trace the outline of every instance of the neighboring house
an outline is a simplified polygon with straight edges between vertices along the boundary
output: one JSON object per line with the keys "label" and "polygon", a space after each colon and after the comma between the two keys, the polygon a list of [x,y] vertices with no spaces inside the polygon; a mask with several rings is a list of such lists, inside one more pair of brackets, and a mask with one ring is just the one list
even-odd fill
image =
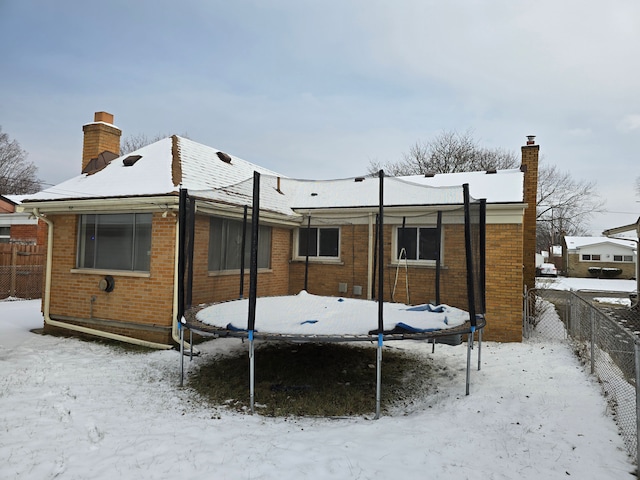
{"label": "neighboring house", "polygon": [[604,237],[586,236],[564,236],[563,270],[568,277],[581,277],[585,278],[599,276],[596,272],[595,268],[609,269],[610,273],[620,268],[621,273],[615,277],[627,279],[635,278],[636,274],[637,248],[636,242],[629,240],[616,239]]}
{"label": "neighboring house", "polygon": [[0,243],[17,243],[27,245],[42,245],[45,243],[46,231],[46,225],[39,223],[38,219],[29,213],[15,211],[20,204],[25,195],[0,195]]}
{"label": "neighboring house", "polygon": [[[46,329],[66,328],[90,334],[161,346],[177,341],[179,229],[179,189],[184,187],[195,200],[193,304],[238,298],[243,207],[250,201],[249,183],[255,170],[261,174],[269,194],[267,204],[261,205],[258,283],[258,296],[297,294],[304,286],[307,233],[311,232],[308,290],[315,294],[370,298],[375,276],[372,253],[377,205],[361,203],[359,193],[376,187],[372,178],[316,182],[293,180],[210,147],[174,135],[118,158],[120,130],[113,125],[113,115],[98,111],[93,122],[84,126],[83,174],[23,200],[22,209],[43,219],[49,225],[49,251],[43,308]],[[403,220],[407,219],[404,232],[414,236],[416,245],[433,243],[436,207],[422,203],[417,191],[420,185],[437,187],[469,185],[472,198],[487,198],[486,253],[486,308],[488,323],[484,338],[501,341],[521,341],[523,283],[534,286],[535,218],[535,204],[539,147],[531,139],[522,149],[523,168],[516,170],[405,177],[389,182],[393,217],[385,226],[385,278],[394,275],[400,263],[406,266],[413,304],[433,299],[434,261],[417,250],[408,252],[406,263],[398,259],[398,240]],[[465,280],[457,273],[464,257],[462,222],[443,225],[443,283],[453,299]]]}
{"label": "neighboring house", "polygon": [[627,234],[634,231],[636,239],[630,241],[634,242],[636,247],[635,250],[636,267],[635,276],[637,284],[635,295],[635,301],[633,307],[638,308],[638,294],[640,291],[640,266],[637,261],[638,249],[638,240],[640,240],[640,216],[635,223],[606,230],[602,233],[607,237],[611,237],[615,235]]}
{"label": "neighboring house", "polygon": [[43,246],[46,240],[47,226],[29,213],[15,211],[24,196],[10,195],[0,196],[0,300],[9,297],[32,298],[40,298],[42,289],[42,274],[44,263],[44,250]]}

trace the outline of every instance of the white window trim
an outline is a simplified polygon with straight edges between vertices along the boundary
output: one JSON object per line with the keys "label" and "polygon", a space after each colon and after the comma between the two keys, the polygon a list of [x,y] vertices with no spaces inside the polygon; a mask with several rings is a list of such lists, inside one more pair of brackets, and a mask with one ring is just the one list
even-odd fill
{"label": "white window trim", "polygon": [[[394,227],[392,237],[392,243],[391,248],[392,250],[391,265],[395,266],[400,265],[404,265],[405,263],[410,266],[424,266],[435,267],[437,262],[434,260],[429,260],[399,259],[397,255],[397,251],[399,232],[402,228],[402,224]],[[443,242],[444,229],[442,229],[440,233],[440,266],[444,267],[444,240]],[[405,225],[405,228],[424,228],[437,229],[437,225],[428,225],[422,224],[420,225]]]}
{"label": "white window trim", "polygon": [[[341,258],[342,228],[337,225],[327,225],[321,226],[315,225],[311,225],[311,228],[315,228],[319,230],[324,229],[338,229],[338,256],[318,256],[320,255],[313,256],[309,255],[309,262],[319,263],[342,264]],[[298,256],[300,239],[300,231],[306,229],[307,227],[300,226],[295,231],[292,255],[292,261],[306,261],[307,256]]]}

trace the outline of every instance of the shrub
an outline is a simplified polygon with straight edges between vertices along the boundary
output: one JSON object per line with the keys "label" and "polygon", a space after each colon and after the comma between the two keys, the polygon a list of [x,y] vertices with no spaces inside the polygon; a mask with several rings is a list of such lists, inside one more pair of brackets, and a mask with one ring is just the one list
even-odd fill
{"label": "shrub", "polygon": [[588,271],[591,276],[599,278],[613,278],[618,276],[622,274],[622,269],[618,268],[596,267],[588,267]]}

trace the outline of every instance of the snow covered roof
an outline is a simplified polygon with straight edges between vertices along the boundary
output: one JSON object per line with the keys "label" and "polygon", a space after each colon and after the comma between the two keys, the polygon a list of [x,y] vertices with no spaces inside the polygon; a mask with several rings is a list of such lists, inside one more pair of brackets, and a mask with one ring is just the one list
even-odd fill
{"label": "snow covered roof", "polygon": [[[174,136],[159,141],[117,158],[110,162],[103,170],[90,174],[82,174],[33,195],[26,197],[26,201],[59,200],[139,196],[144,195],[160,195],[173,193],[179,190],[180,185],[188,189],[213,189],[240,182],[252,176],[254,171],[270,175],[277,175],[276,173],[231,155],[218,155],[219,150],[182,137]],[[131,165],[127,167],[123,160],[136,156],[141,157]]]}
{"label": "snow covered roof", "polygon": [[634,249],[636,248],[636,242],[631,240],[613,239],[615,238],[592,236],[565,236],[565,241],[568,249],[571,250],[584,247],[607,243],[613,244]]}
{"label": "snow covered roof", "polygon": [[[377,177],[364,177],[322,181],[290,179],[277,173],[218,150],[178,136],[174,136],[159,141],[117,158],[98,171],[78,176],[25,198],[25,202],[116,198],[176,194],[181,186],[195,196],[230,205],[251,205],[253,173],[257,170],[261,175],[261,208],[286,215],[297,215],[294,209],[374,207],[379,203],[379,182]],[[396,206],[463,204],[461,185],[469,183],[471,197],[477,199],[486,198],[488,203],[523,203],[523,173],[519,170],[503,170],[495,173],[478,172],[439,174],[432,177],[412,176],[385,179],[384,192],[385,205]]]}
{"label": "snow covered roof", "polygon": [[439,174],[429,177],[419,175],[398,177],[410,182],[433,187],[439,187],[469,184],[470,194],[474,199],[486,199],[488,203],[510,203],[523,202],[524,180],[524,173],[518,169],[506,169],[489,173],[484,171]]}

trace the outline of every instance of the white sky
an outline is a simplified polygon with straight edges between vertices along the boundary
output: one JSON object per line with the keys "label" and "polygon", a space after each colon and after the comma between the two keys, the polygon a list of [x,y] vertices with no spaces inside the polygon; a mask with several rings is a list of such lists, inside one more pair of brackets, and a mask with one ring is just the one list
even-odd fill
{"label": "white sky", "polygon": [[83,124],[92,121],[94,111],[105,110],[115,115],[115,122],[126,134],[182,134],[278,172],[297,178],[338,178],[363,174],[371,161],[396,161],[418,140],[427,140],[443,130],[472,131],[482,145],[518,151],[528,134],[536,134],[545,162],[573,172],[574,178],[595,182],[609,213],[594,217],[592,233],[634,222],[640,215],[640,198],[634,195],[633,182],[640,173],[636,153],[640,130],[640,96],[638,90],[640,47],[640,3],[634,0],[513,2],[508,0],[435,2],[422,0],[390,2],[357,0],[316,2],[287,0],[261,1],[114,1],[89,4],[75,0],[57,2],[0,0],[0,41],[5,46],[0,84],[0,125],[28,151],[43,181],[54,184],[79,174]]}

